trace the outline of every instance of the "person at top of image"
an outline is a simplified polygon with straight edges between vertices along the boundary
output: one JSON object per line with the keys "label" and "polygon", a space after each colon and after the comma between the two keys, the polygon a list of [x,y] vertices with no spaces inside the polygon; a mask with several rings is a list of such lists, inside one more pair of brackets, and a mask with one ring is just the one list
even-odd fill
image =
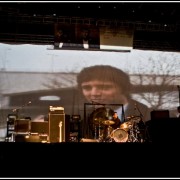
{"label": "person at top of image", "polygon": [[69,40],[68,41],[68,37],[67,34],[65,34],[63,29],[58,29],[55,35],[54,40],[54,48],[61,48],[65,47]]}
{"label": "person at top of image", "polygon": [[[103,105],[115,105],[116,106],[106,106],[111,108],[109,110],[113,109],[112,112],[108,110],[110,116],[113,116],[114,110],[117,114],[117,115],[121,122],[120,123],[121,125],[124,121],[135,120],[145,122],[150,120],[150,110],[146,105],[139,102],[131,97],[131,91],[132,85],[131,85],[129,76],[123,71],[115,67],[108,65],[93,65],[95,66],[86,67],[78,74],[77,78],[78,88],[83,98],[83,103],[90,103],[94,104],[96,115],[101,114],[101,108]],[[118,122],[116,128],[119,126]],[[109,117],[110,120],[113,117]],[[106,107],[102,109],[107,109]],[[102,105],[101,107],[99,105]],[[105,118],[107,117],[102,117]]]}
{"label": "person at top of image", "polygon": [[97,38],[93,38],[91,35],[91,30],[88,28],[82,28],[79,32],[79,37],[77,39],[77,44],[78,48],[86,49],[93,48],[99,48],[98,36]]}

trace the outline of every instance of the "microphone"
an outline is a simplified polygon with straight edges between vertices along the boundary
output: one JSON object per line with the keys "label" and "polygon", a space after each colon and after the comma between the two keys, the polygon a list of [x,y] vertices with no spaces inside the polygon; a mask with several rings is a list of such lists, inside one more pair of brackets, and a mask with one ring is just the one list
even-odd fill
{"label": "microphone", "polygon": [[21,109],[18,108],[16,108],[11,111],[13,112],[17,112]]}
{"label": "microphone", "polygon": [[23,107],[27,106],[31,104],[31,101],[29,101],[29,102],[23,105]]}
{"label": "microphone", "polygon": [[17,110],[18,109],[13,109],[12,112],[16,112]]}

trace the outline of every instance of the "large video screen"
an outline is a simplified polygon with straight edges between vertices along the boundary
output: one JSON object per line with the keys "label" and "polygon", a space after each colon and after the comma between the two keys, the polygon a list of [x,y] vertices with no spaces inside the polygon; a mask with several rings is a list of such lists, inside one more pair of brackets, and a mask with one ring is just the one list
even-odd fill
{"label": "large video screen", "polygon": [[[49,110],[49,106],[63,107],[66,115],[81,115],[81,119],[83,119],[85,107],[85,103],[104,104],[120,104],[124,105],[124,111],[126,119],[129,115],[126,111],[127,105],[129,103],[128,98],[133,100],[131,115],[141,115],[145,118],[145,114],[137,102],[145,105],[149,109],[148,116],[143,120],[147,121],[150,120],[150,112],[153,110],[168,110],[170,113],[170,117],[176,117],[177,113],[177,107],[179,103],[180,65],[180,52],[172,52],[141,50],[133,49],[129,52],[98,51],[84,50],[73,50],[55,49],[50,45],[14,44],[7,44],[1,43],[0,46],[0,137],[6,137],[6,123],[8,114],[18,113],[18,118],[31,117],[31,120],[37,120],[46,119]],[[87,71],[87,75],[78,76],[83,69],[94,66],[99,68],[108,67],[107,70]],[[118,68],[125,73],[126,81],[122,80],[118,73]],[[118,84],[114,90],[116,95],[109,91],[111,87],[111,83]],[[90,90],[92,94],[94,90],[99,92],[95,95],[90,97]],[[124,96],[119,97],[120,93],[127,95],[127,100]],[[108,102],[108,98],[111,93],[111,98]],[[92,81],[88,78],[94,77]],[[104,91],[107,95],[102,95]],[[115,69],[114,73],[110,70]],[[99,85],[97,83],[104,81]],[[116,75],[117,79],[113,77]]]}

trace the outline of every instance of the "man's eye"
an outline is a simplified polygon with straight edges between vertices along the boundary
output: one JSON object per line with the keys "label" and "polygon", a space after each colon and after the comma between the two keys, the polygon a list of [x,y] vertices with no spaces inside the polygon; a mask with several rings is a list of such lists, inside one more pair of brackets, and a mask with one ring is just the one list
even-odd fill
{"label": "man's eye", "polygon": [[106,90],[108,90],[112,88],[112,87],[108,85],[104,85],[106,86],[101,87],[101,89]]}
{"label": "man's eye", "polygon": [[91,86],[82,86],[82,89],[85,90],[91,90],[92,89]]}

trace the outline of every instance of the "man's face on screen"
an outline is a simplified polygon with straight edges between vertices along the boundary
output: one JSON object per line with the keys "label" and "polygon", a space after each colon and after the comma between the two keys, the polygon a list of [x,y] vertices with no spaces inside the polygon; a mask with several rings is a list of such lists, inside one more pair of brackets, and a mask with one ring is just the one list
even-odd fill
{"label": "man's face on screen", "polygon": [[85,98],[90,102],[94,101],[95,102],[104,104],[121,103],[120,101],[121,101],[123,94],[122,96],[121,91],[118,86],[114,83],[109,81],[91,80],[92,81],[87,81],[82,83],[81,85],[82,89],[82,92]]}

